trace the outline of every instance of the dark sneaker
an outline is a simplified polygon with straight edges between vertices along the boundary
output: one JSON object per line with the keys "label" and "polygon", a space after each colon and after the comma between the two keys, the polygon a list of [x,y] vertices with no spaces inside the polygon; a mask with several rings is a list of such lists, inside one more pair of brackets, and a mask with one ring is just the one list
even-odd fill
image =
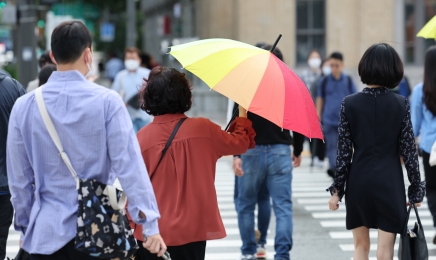
{"label": "dark sneaker", "polygon": [[433,244],[436,244],[436,235],[433,239]]}

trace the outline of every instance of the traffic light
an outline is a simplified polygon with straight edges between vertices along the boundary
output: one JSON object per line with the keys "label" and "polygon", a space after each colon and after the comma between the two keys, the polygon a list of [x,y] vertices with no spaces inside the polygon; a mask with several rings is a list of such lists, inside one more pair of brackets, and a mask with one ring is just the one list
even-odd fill
{"label": "traffic light", "polygon": [[6,5],[6,3],[4,2],[0,2],[0,10],[2,10]]}

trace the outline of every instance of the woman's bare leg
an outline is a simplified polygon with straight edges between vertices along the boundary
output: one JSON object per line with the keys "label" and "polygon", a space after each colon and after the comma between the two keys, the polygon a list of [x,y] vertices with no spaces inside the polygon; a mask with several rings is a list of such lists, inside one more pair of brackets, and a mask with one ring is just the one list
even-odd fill
{"label": "woman's bare leg", "polygon": [[369,229],[365,227],[360,227],[352,230],[354,242],[355,251],[354,252],[354,260],[368,260],[369,258],[370,244]]}
{"label": "woman's bare leg", "polygon": [[377,260],[392,260],[394,256],[394,247],[396,236],[396,234],[383,231],[379,229],[378,232],[378,237],[377,256]]}

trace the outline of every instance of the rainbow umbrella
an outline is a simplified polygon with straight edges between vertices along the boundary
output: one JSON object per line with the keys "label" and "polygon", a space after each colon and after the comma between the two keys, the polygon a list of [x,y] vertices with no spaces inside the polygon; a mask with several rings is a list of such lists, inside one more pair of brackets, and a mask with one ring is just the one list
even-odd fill
{"label": "rainbow umbrella", "polygon": [[300,78],[284,63],[272,53],[280,38],[280,35],[271,51],[264,50],[248,44],[228,39],[213,39],[201,40],[171,47],[170,54],[176,58],[183,66],[183,68],[191,72],[200,78],[212,89],[231,99],[249,111],[267,119],[282,128],[300,133],[310,138],[316,138],[323,139],[322,131],[313,101],[307,88]]}

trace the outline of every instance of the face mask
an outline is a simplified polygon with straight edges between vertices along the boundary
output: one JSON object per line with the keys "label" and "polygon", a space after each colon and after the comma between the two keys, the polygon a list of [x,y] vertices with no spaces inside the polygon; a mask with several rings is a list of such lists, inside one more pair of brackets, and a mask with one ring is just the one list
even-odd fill
{"label": "face mask", "polygon": [[126,69],[130,71],[135,71],[139,68],[140,64],[139,61],[131,59],[127,59],[129,60],[125,60],[124,64],[125,64]]}
{"label": "face mask", "polygon": [[330,75],[331,74],[331,70],[330,66],[324,66],[322,69],[323,74],[326,76]]}
{"label": "face mask", "polygon": [[308,64],[310,68],[316,69],[320,67],[322,61],[320,60],[322,59],[316,58],[312,58],[308,60]]}
{"label": "face mask", "polygon": [[[91,64],[87,62],[86,64],[89,70],[87,74],[86,73],[85,78],[87,78],[91,76],[93,74],[94,70],[92,65],[92,61]],[[91,58],[93,61],[93,57],[91,53]]]}

